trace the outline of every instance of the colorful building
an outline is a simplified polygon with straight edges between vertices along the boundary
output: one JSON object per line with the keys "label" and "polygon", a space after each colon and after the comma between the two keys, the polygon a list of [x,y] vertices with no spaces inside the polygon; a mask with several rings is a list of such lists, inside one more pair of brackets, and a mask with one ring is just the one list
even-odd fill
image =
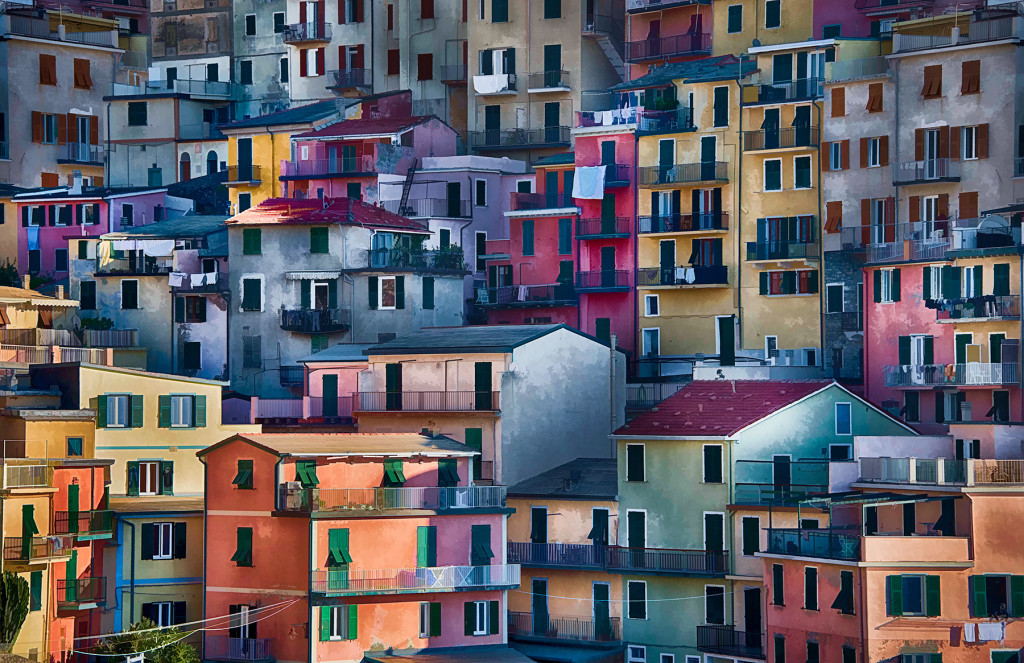
{"label": "colorful building", "polygon": [[627,40],[625,54],[630,69],[629,81],[647,74],[651,65],[658,65],[711,55],[712,21],[712,2],[667,1],[659,0],[628,0],[627,5]]}

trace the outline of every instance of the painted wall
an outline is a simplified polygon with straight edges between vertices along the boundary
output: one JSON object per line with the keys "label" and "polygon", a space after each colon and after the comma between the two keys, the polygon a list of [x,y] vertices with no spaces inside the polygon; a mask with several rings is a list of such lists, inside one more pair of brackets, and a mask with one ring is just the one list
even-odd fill
{"label": "painted wall", "polygon": [[267,199],[281,195],[283,185],[278,179],[281,173],[281,161],[292,159],[291,136],[309,129],[313,125],[308,125],[298,129],[283,128],[280,132],[267,133],[262,128],[236,133],[229,133],[226,160],[229,165],[238,165],[237,142],[238,138],[252,138],[252,164],[260,167],[261,179],[257,185],[241,184],[229,186],[229,197],[232,211],[239,212],[238,203],[240,193],[250,193],[250,205],[255,206]]}
{"label": "painted wall", "polygon": [[[713,24],[712,39],[712,55],[737,54],[745,52],[756,38],[762,45],[768,46],[806,40],[812,35],[814,18],[814,0],[782,3],[780,28],[765,29],[764,3],[753,0],[713,0],[712,7]],[[728,5],[742,4],[742,31],[735,33],[728,33]]]}

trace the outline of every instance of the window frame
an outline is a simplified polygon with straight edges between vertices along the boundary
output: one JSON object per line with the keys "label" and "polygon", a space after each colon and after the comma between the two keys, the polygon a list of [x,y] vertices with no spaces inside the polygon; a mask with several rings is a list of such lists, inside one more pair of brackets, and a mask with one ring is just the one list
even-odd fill
{"label": "window frame", "polygon": [[[139,283],[138,279],[122,279],[119,285],[120,310],[142,310],[139,304]],[[127,283],[135,283],[135,300],[133,306],[125,306],[125,292],[124,288]]]}
{"label": "window frame", "polygon": [[[244,15],[244,25],[243,23],[244,36],[248,37],[257,36],[257,15],[254,13],[249,13]],[[250,25],[250,19],[251,17],[252,32],[249,31]]]}
{"label": "window frame", "polygon": [[473,636],[489,635],[489,601],[474,601],[474,613]]}
{"label": "window frame", "polygon": [[881,139],[878,137],[869,137],[867,140],[867,145],[868,151],[866,159],[867,167],[870,168],[877,168],[882,166],[881,159]]}
{"label": "window frame", "polygon": [[[760,523],[761,519],[760,516],[754,515],[742,515],[740,521],[740,546],[741,556],[746,557],[756,557],[756,552],[760,552],[760,534],[761,530]],[[745,534],[746,531],[743,524],[746,520],[753,520],[757,521],[757,534],[756,538],[757,550],[754,555],[748,555],[746,552],[747,549],[745,543],[746,543]]]}
{"label": "window frame", "polygon": [[[153,536],[153,560],[168,560],[173,559],[174,527],[174,522],[158,522],[154,523]],[[142,463],[140,461],[140,495],[142,495],[141,488],[141,479],[143,474],[141,469]]]}
{"label": "window frame", "polygon": [[[161,494],[161,461],[153,460],[143,460],[138,462],[139,468],[139,479],[138,492],[139,496],[153,496]],[[149,490],[149,485],[150,467],[154,476],[152,490]],[[143,487],[144,483],[148,487],[145,491]]]}
{"label": "window frame", "polygon": [[[794,171],[793,190],[809,190],[814,188],[813,167],[812,169],[813,161],[811,155],[798,155],[793,157],[793,167]],[[806,185],[802,186],[798,183],[797,178],[799,171],[797,164],[802,160],[807,160],[807,174],[808,180]],[[782,180],[780,171],[780,181]]]}
{"label": "window frame", "polygon": [[[704,584],[704,625],[725,625],[727,618],[726,588],[724,585],[708,584]],[[722,624],[709,622],[708,617],[709,597],[716,597],[722,601]],[[721,594],[709,594],[708,589],[717,589],[721,590]]]}
{"label": "window frame", "polygon": [[[660,317],[660,299],[658,294],[644,294],[644,312],[645,317]],[[652,308],[651,302],[655,303]]]}
{"label": "window frame", "polygon": [[880,283],[880,304],[886,304],[897,303],[893,298],[893,283],[892,279],[894,268],[882,269],[878,270]]}
{"label": "window frame", "polygon": [[[382,276],[378,277],[377,300],[377,310],[397,310],[397,276],[392,275],[390,276]],[[395,284],[393,290],[396,294],[394,303],[387,305],[384,304],[384,292],[383,283],[386,281],[390,281]]]}
{"label": "window frame", "polygon": [[[767,158],[763,160],[762,174],[763,176],[763,193],[776,192],[780,192],[784,190],[782,162],[782,158]],[[775,189],[768,189],[768,163],[774,163],[778,164],[778,184],[779,188]]]}
{"label": "window frame", "polygon": [[[646,482],[646,445],[643,443],[626,443],[626,466],[625,481],[631,483],[641,483]],[[641,456],[641,478],[632,478],[629,471],[630,463],[630,448],[639,448]]]}
{"label": "window frame", "polygon": [[829,170],[834,171],[842,170],[842,141],[833,141],[829,143]]}
{"label": "window frame", "polygon": [[640,645],[627,645],[626,652],[626,663],[646,663],[646,646]]}
{"label": "window frame", "polygon": [[[106,402],[106,421],[105,428],[126,429],[131,427],[131,394],[123,393],[105,394]],[[122,420],[119,424],[116,418],[112,414],[122,414]],[[119,407],[114,404],[124,403],[123,407]]]}
{"label": "window frame", "polygon": [[[964,161],[971,161],[979,159],[978,150],[978,125],[961,126],[959,129],[961,133],[960,140],[960,159]],[[970,146],[970,156],[968,156],[968,149]],[[970,135],[970,140],[967,139]]]}
{"label": "window frame", "polygon": [[[834,430],[836,436],[853,436],[852,408],[852,402],[844,401],[834,403]],[[848,428],[848,432],[840,432],[840,414],[841,406],[845,406],[848,415],[847,420]]]}
{"label": "window frame", "polygon": [[[721,485],[725,483],[725,476],[724,468],[725,462],[724,445],[719,443],[704,443],[701,448],[701,466],[702,470],[701,483],[708,485]],[[720,450],[719,465],[719,473],[720,477],[718,481],[707,481],[707,457],[706,450],[710,447],[716,447]]]}
{"label": "window frame", "polygon": [[488,182],[486,178],[476,178],[474,181],[474,189],[473,193],[474,197],[474,207],[487,207],[488,189]]}
{"label": "window frame", "polygon": [[[642,356],[660,356],[660,327],[648,327],[641,330],[642,352]],[[649,351],[648,335],[654,337],[657,347],[658,352],[652,355]]]}
{"label": "window frame", "polygon": [[[739,34],[743,32],[743,4],[733,4],[727,6],[726,19],[726,34]],[[739,30],[731,30],[731,13],[737,7],[739,11]]]}
{"label": "window frame", "polygon": [[[171,406],[171,418],[170,428],[175,429],[187,429],[195,427],[195,399],[193,395],[177,394],[170,394]],[[177,415],[178,423],[174,423]]]}
{"label": "window frame", "polygon": [[[901,616],[920,617],[927,616],[927,603],[926,580],[927,574],[898,574],[901,578],[900,582],[901,586]],[[906,609],[906,598],[908,594],[906,581],[909,577],[920,583],[920,604],[921,608],[920,612],[908,612]]]}
{"label": "window frame", "polygon": [[[781,0],[765,0],[764,7],[765,18],[764,19],[764,29],[769,30],[780,29],[782,26],[782,4]],[[777,25],[769,26],[768,23],[768,4],[774,2],[778,4],[778,15],[779,21]]]}
{"label": "window frame", "polygon": [[[841,313],[845,312],[845,282],[833,282],[825,284],[825,295],[826,313]],[[839,287],[840,290],[838,310],[833,310],[833,306],[832,306],[834,298],[831,294],[831,289]]]}
{"label": "window frame", "polygon": [[[642,620],[647,621],[649,614],[648,607],[647,582],[642,580],[628,580],[626,590],[626,619]],[[633,616],[633,610],[634,602],[632,598],[632,588],[635,586],[642,586],[644,595],[642,605],[643,617]]]}
{"label": "window frame", "polygon": [[[808,611],[812,611],[816,612],[820,611],[820,574],[818,566],[803,566],[803,600],[802,609]],[[808,588],[808,571],[813,571],[814,582],[813,593],[813,606],[810,606]]]}

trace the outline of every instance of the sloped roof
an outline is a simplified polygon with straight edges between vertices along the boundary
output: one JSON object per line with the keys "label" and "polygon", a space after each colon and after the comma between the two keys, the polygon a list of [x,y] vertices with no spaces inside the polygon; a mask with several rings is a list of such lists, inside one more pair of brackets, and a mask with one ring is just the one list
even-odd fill
{"label": "sloped roof", "polygon": [[321,129],[303,133],[292,137],[299,139],[309,139],[369,135],[392,134],[404,131],[435,118],[431,116],[406,116],[404,117],[389,117],[369,119],[353,119],[335,123]]}
{"label": "sloped roof", "polygon": [[331,99],[295,107],[280,111],[220,125],[222,129],[235,129],[254,128],[310,123],[330,116],[338,112],[342,106],[339,99]]}
{"label": "sloped roof", "polygon": [[660,66],[644,76],[611,87],[609,91],[623,91],[670,85],[674,81],[679,80],[685,83],[697,83],[730,80],[749,75],[757,68],[754,61],[741,61],[733,55],[718,56],[682,62],[668,63]]}
{"label": "sloped roof", "polygon": [[395,354],[446,354],[456,352],[487,353],[502,353],[561,329],[565,329],[581,335],[587,336],[564,324],[548,324],[546,325],[505,325],[483,326],[439,327],[422,328],[391,340],[371,347],[365,352],[369,355]]}
{"label": "sloped roof", "polygon": [[784,407],[836,383],[830,380],[715,380],[711,381],[694,381],[650,410],[615,431],[614,435],[631,436],[679,436],[728,437]]}
{"label": "sloped roof", "polygon": [[266,225],[289,224],[302,225],[347,224],[408,231],[429,232],[426,222],[412,220],[358,200],[349,198],[300,199],[280,198],[273,198],[263,201],[258,205],[236,215],[227,220],[227,225]]}
{"label": "sloped roof", "polygon": [[35,305],[54,306],[52,305],[77,307],[79,303],[75,300],[66,299],[59,299],[41,293],[37,291],[11,286],[0,286],[0,303],[31,303]]}
{"label": "sloped roof", "polygon": [[572,499],[614,499],[617,494],[617,461],[613,458],[577,458],[552,469],[524,480],[508,489],[508,496],[527,497],[533,496]]}
{"label": "sloped roof", "polygon": [[203,237],[216,232],[225,230],[225,224],[228,218],[224,215],[188,215],[124,229],[116,232],[108,233],[107,236],[122,236],[165,238],[182,238]]}
{"label": "sloped roof", "polygon": [[431,436],[412,433],[254,433],[235,435],[197,452],[197,456],[202,456],[223,445],[238,440],[247,442],[279,456],[331,456],[364,455],[399,456],[426,455],[435,457],[472,456],[479,453],[447,436]]}
{"label": "sloped roof", "polygon": [[69,187],[43,188],[25,190],[15,196],[15,200],[54,199],[71,199],[104,198],[115,196],[133,194],[162,193],[166,191],[166,187],[103,187],[83,186],[81,193],[72,193]]}
{"label": "sloped roof", "polygon": [[7,198],[28,191],[28,189],[7,183],[0,183],[0,198]]}
{"label": "sloped roof", "polygon": [[366,356],[365,352],[368,348],[373,347],[373,344],[364,344],[340,343],[313,354],[304,357],[297,360],[298,363],[325,363],[348,362],[357,362],[366,363]]}

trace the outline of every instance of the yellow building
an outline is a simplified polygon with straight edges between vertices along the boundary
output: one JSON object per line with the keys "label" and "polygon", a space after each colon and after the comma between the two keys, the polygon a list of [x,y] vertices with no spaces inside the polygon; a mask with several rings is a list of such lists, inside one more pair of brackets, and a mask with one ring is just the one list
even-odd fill
{"label": "yellow building", "polygon": [[[17,205],[13,203],[12,197],[27,190],[7,183],[0,183],[0,228],[0,264],[9,261],[17,266],[18,260],[18,231],[19,225],[17,215]],[[0,152],[0,156],[7,157],[4,153]]]}
{"label": "yellow building", "polygon": [[[608,660],[621,660],[622,642],[621,576],[609,573],[605,568],[606,551],[618,526],[616,459],[578,458],[518,483],[509,489],[508,506],[516,509],[507,524],[508,561],[521,564],[522,572],[520,591],[509,593],[509,639],[513,646],[527,654],[540,653],[535,647],[542,645],[548,654],[553,646],[565,655],[557,660],[574,660],[573,649],[579,647],[608,649]],[[588,661],[605,659],[586,657]]]}
{"label": "yellow building", "polygon": [[809,39],[813,36],[815,1],[811,0],[713,0],[711,13],[713,18],[712,39],[712,55],[742,54],[756,41],[765,46],[784,44]]}

